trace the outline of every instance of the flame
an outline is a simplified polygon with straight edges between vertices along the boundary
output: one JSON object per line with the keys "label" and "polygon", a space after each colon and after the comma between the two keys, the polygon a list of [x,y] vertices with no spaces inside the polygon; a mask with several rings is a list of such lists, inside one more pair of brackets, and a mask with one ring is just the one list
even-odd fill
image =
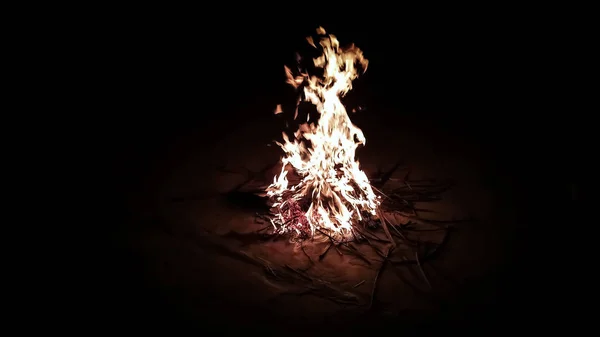
{"label": "flame", "polygon": [[[356,65],[361,65],[364,73],[368,64],[361,50],[353,45],[341,49],[335,35],[325,35],[325,30],[320,26],[316,32],[322,36],[319,43],[323,52],[321,56],[313,60],[315,66],[323,69],[323,77],[309,76],[305,73],[294,76],[291,70],[286,66],[287,83],[297,88],[302,87],[305,99],[315,105],[320,116],[317,123],[303,123],[295,133],[293,141],[283,132],[283,143],[276,142],[286,154],[282,159],[282,170],[266,190],[276,210],[276,218],[272,220],[273,226],[282,233],[303,234],[313,236],[317,232],[344,237],[351,233],[351,228],[366,217],[375,217],[381,199],[375,194],[366,175],[360,168],[359,162],[355,158],[355,152],[358,146],[367,143],[362,131],[351,122],[341,99],[352,87],[352,81],[358,77],[359,70]],[[301,178],[298,184],[291,186],[287,176],[290,168]],[[309,44],[317,48],[312,38],[308,37]]]}

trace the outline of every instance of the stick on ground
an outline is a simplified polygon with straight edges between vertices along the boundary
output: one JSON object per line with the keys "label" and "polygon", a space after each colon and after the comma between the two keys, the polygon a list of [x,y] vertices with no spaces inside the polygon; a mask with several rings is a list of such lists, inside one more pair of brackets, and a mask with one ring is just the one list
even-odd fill
{"label": "stick on ground", "polygon": [[301,249],[304,254],[308,259],[311,264],[314,264],[314,262],[311,258],[307,253],[305,250],[303,243],[303,242],[300,243]]}
{"label": "stick on ground", "polygon": [[377,271],[373,284],[371,294],[369,305],[367,310],[371,310],[374,300],[377,286],[379,277],[383,270],[385,266],[390,253],[394,248],[396,246],[389,246],[387,250],[383,260],[380,267]]}
{"label": "stick on ground", "polygon": [[430,290],[431,289],[432,289],[431,283],[430,283],[422,266],[420,262],[418,250],[416,250],[415,253],[415,259],[417,263],[417,265],[424,280],[427,284]]}
{"label": "stick on ground", "polygon": [[319,255],[319,261],[322,261],[323,260],[325,256],[333,245],[333,242],[330,242],[324,252]]}

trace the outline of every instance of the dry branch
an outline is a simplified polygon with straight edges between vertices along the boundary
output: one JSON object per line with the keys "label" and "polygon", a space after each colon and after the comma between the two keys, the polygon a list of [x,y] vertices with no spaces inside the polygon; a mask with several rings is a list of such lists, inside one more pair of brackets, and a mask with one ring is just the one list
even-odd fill
{"label": "dry branch", "polygon": [[307,253],[305,250],[304,245],[304,243],[302,242],[300,242],[300,246],[302,251],[304,254],[308,259],[312,266],[314,263],[314,262],[311,258]]}
{"label": "dry branch", "polygon": [[395,243],[387,227],[387,221],[383,213],[384,212],[378,211],[377,213],[385,233],[390,243],[395,247]]}
{"label": "dry branch", "polygon": [[363,280],[353,286],[353,288],[356,288],[360,286],[366,282],[367,281]]}
{"label": "dry branch", "polygon": [[324,252],[319,255],[319,261],[322,261],[323,260],[325,256],[333,245],[333,242],[330,242],[327,247],[324,251]]}
{"label": "dry branch", "polygon": [[387,251],[381,264],[379,269],[378,269],[374,279],[371,294],[369,303],[367,311],[368,310],[372,308],[374,300],[378,282],[379,277],[383,270],[387,262],[390,253],[391,253],[395,246],[389,246]]}
{"label": "dry branch", "polygon": [[415,252],[415,259],[418,267],[424,280],[427,284],[430,289],[432,288],[431,284],[428,279],[422,265],[421,264],[419,257],[419,254],[417,249]]}

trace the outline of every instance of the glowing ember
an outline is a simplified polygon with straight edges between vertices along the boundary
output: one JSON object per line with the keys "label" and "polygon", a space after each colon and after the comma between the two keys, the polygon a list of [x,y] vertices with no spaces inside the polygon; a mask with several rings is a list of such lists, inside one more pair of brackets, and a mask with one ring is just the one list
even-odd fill
{"label": "glowing ember", "polygon": [[[325,30],[320,27],[316,32],[322,36],[319,43],[324,53],[314,60],[314,65],[323,69],[323,77],[311,76],[305,73],[294,76],[289,68],[285,67],[288,83],[297,88],[302,86],[306,100],[314,104],[320,116],[316,124],[303,123],[295,133],[295,138],[292,142],[283,132],[284,143],[276,142],[284,151],[286,156],[282,158],[282,170],[266,190],[277,216],[271,221],[279,233],[290,233],[301,238],[312,237],[316,232],[340,238],[350,235],[352,227],[365,220],[375,218],[380,199],[374,193],[367,176],[359,167],[359,163],[355,158],[355,151],[359,145],[365,144],[366,140],[361,130],[352,123],[340,99],[352,88],[352,82],[358,75],[357,64],[361,65],[364,73],[368,63],[361,50],[352,45],[347,48],[340,48],[338,40],[332,35],[325,36]],[[287,177],[290,167],[300,178],[300,183],[290,187]],[[317,48],[310,36],[307,42]],[[276,113],[282,112],[278,107]]]}

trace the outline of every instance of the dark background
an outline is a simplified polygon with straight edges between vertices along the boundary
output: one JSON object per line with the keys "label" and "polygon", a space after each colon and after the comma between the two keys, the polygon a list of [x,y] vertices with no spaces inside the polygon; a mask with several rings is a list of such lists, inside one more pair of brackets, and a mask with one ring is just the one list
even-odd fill
{"label": "dark background", "polygon": [[573,111],[579,100],[573,89],[578,84],[570,78],[579,66],[568,57],[579,43],[570,23],[558,18],[548,18],[541,9],[537,17],[521,8],[524,12],[482,8],[478,16],[457,8],[450,12],[410,12],[389,18],[372,15],[358,16],[354,19],[319,20],[320,15],[292,15],[272,18],[263,16],[225,19],[217,14],[214,20],[193,19],[186,16],[135,13],[108,20],[88,37],[94,62],[89,69],[101,85],[92,92],[97,98],[98,121],[108,127],[114,138],[157,137],[156,126],[177,128],[192,121],[230,118],[239,122],[251,117],[242,110],[244,104],[259,102],[273,105],[290,99],[291,89],[284,84],[283,64],[293,65],[295,51],[306,50],[305,38],[321,25],[339,38],[342,44],[353,42],[363,50],[370,62],[369,71],[356,82],[348,100],[363,105],[398,105],[402,114],[417,114],[464,131],[507,143],[524,139],[531,141],[557,133],[571,132],[575,120]]}
{"label": "dark background", "polygon": [[[89,172],[95,176],[95,197],[103,201],[94,214],[103,224],[102,234],[116,234],[129,216],[124,193],[149,163],[148,158],[190,127],[205,133],[207,140],[230,131],[215,120],[241,124],[250,119],[268,118],[276,104],[293,101],[293,93],[284,83],[283,64],[293,64],[294,53],[305,46],[304,37],[312,34],[319,25],[337,36],[342,45],[353,41],[370,61],[368,72],[356,81],[355,88],[348,97],[348,103],[372,108],[394,106],[394,113],[386,117],[392,123],[402,116],[414,116],[456,131],[457,136],[479,143],[488,150],[489,159],[511,175],[515,185],[515,203],[520,205],[528,237],[514,249],[525,259],[515,259],[514,268],[503,284],[506,300],[491,307],[472,309],[492,313],[509,307],[518,312],[548,307],[543,288],[549,285],[537,281],[548,276],[548,264],[539,251],[543,240],[538,230],[562,219],[557,213],[547,222],[549,207],[573,208],[570,186],[578,183],[572,174],[576,168],[575,138],[563,136],[577,126],[577,115],[565,112],[573,109],[577,98],[563,85],[571,70],[556,66],[561,61],[564,50],[574,43],[562,29],[561,20],[546,20],[488,9],[476,15],[448,13],[408,13],[385,19],[377,15],[360,17],[340,23],[297,15],[266,17],[224,18],[205,13],[198,19],[155,12],[151,15],[135,11],[121,17],[109,16],[83,37],[87,47],[80,52],[91,60],[81,68],[82,75],[94,84],[82,90],[91,117],[84,132],[89,139]],[[108,306],[112,312],[123,310],[122,317],[172,315],[155,303],[148,290],[140,289],[133,280],[140,280],[126,252],[112,250],[102,242],[105,236],[96,234],[99,250],[90,249],[99,262],[93,275],[105,275],[99,279],[83,279],[81,286],[99,285],[97,298],[82,304],[100,316],[99,324],[106,327],[144,319],[102,320],[102,308]],[[536,197],[546,192],[548,179],[555,182],[551,190],[556,197],[547,202]],[[120,305],[121,293],[137,293],[139,302]],[[244,108],[249,105],[265,108],[250,111]]]}

